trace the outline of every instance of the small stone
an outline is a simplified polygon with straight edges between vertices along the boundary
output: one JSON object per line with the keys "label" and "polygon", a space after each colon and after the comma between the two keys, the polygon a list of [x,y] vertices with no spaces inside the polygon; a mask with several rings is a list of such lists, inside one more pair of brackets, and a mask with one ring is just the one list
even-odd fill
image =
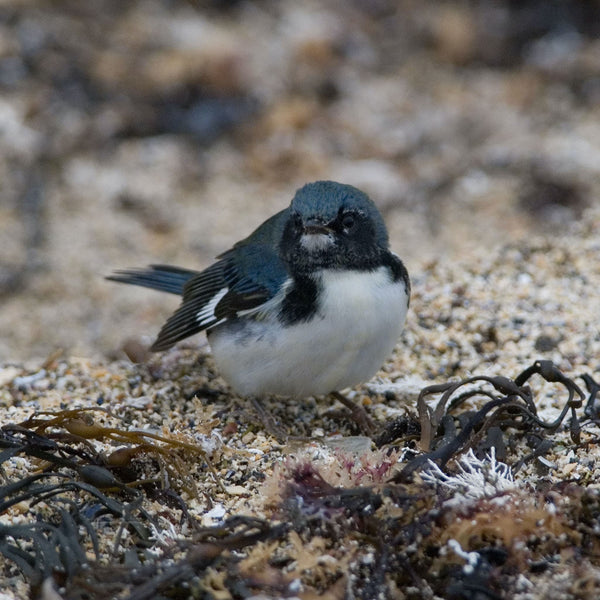
{"label": "small stone", "polygon": [[137,339],[131,338],[125,341],[122,346],[122,350],[131,361],[136,364],[143,363],[147,361],[150,355],[150,353],[146,345],[145,345]]}
{"label": "small stone", "polygon": [[245,444],[249,444],[255,439],[255,435],[252,431],[248,431],[241,439],[241,441]]}
{"label": "small stone", "polygon": [[4,385],[8,384],[14,380],[22,371],[22,370],[12,366],[8,366],[0,370],[0,387]]}
{"label": "small stone", "polygon": [[249,492],[245,487],[237,485],[230,485],[225,487],[226,492],[231,495],[238,496],[242,496],[247,495],[250,493]]}
{"label": "small stone", "polygon": [[549,352],[553,350],[558,346],[559,340],[558,340],[548,335],[541,334],[536,340],[535,345],[535,349],[540,352]]}

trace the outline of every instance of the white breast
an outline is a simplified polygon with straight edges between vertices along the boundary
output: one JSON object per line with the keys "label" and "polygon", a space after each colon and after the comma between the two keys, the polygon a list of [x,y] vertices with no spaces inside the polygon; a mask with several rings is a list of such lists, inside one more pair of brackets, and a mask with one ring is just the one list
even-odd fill
{"label": "white breast", "polygon": [[237,392],[243,395],[257,395],[272,394],[301,397],[324,394],[358,384],[371,378],[390,354],[403,328],[407,309],[408,299],[403,281],[392,281],[388,268],[383,267],[375,271],[358,273],[335,270],[324,270],[320,276],[322,295],[316,315],[308,321],[283,328],[274,318],[261,321],[240,321],[223,324],[210,333],[209,338],[215,360],[221,373]]}

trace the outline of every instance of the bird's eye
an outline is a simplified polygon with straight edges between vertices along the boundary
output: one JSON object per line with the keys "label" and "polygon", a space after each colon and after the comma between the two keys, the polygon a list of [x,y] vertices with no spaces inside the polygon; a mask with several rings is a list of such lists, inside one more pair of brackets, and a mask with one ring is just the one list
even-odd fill
{"label": "bird's eye", "polygon": [[348,214],[342,217],[342,224],[343,228],[347,231],[352,229],[353,228],[355,224],[355,220],[354,216]]}

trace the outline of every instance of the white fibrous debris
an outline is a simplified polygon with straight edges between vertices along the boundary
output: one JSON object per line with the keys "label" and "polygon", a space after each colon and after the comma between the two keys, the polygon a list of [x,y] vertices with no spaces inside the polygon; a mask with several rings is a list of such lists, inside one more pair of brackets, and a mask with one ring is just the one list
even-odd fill
{"label": "white fibrous debris", "polygon": [[465,498],[474,500],[494,496],[506,491],[512,490],[516,488],[512,473],[508,465],[496,460],[494,447],[483,461],[476,457],[471,449],[458,460],[459,472],[453,475],[449,475],[443,472],[434,462],[430,461],[430,469],[422,473],[423,480],[432,484],[445,486]]}
{"label": "white fibrous debris", "polygon": [[163,549],[172,545],[174,541],[178,539],[180,536],[172,523],[166,523],[164,528],[160,529],[154,524],[150,522],[149,526],[152,533],[152,539],[156,541],[157,545],[152,548],[152,552],[157,555],[162,555]]}
{"label": "white fibrous debris", "polygon": [[466,575],[472,573],[478,562],[480,557],[479,553],[475,552],[470,552],[464,551],[462,547],[458,541],[454,539],[450,539],[447,543],[448,547],[458,556],[464,559],[466,563],[463,567],[463,571]]}

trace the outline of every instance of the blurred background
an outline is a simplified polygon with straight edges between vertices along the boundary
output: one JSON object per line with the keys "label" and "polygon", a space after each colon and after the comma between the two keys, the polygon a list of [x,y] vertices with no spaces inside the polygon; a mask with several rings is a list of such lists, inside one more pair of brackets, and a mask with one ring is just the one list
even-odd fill
{"label": "blurred background", "polygon": [[43,358],[58,348],[87,357],[116,356],[127,337],[154,333],[178,303],[177,298],[104,281],[113,269],[163,262],[200,269],[276,211],[287,205],[296,189],[309,180],[332,179],[356,185],[370,194],[387,219],[393,248],[404,259],[417,286],[422,268],[433,261],[462,261],[536,234],[566,235],[600,194],[600,2],[589,0],[474,0],[470,1],[306,0],[205,1],[157,0],[0,0],[0,361]]}

